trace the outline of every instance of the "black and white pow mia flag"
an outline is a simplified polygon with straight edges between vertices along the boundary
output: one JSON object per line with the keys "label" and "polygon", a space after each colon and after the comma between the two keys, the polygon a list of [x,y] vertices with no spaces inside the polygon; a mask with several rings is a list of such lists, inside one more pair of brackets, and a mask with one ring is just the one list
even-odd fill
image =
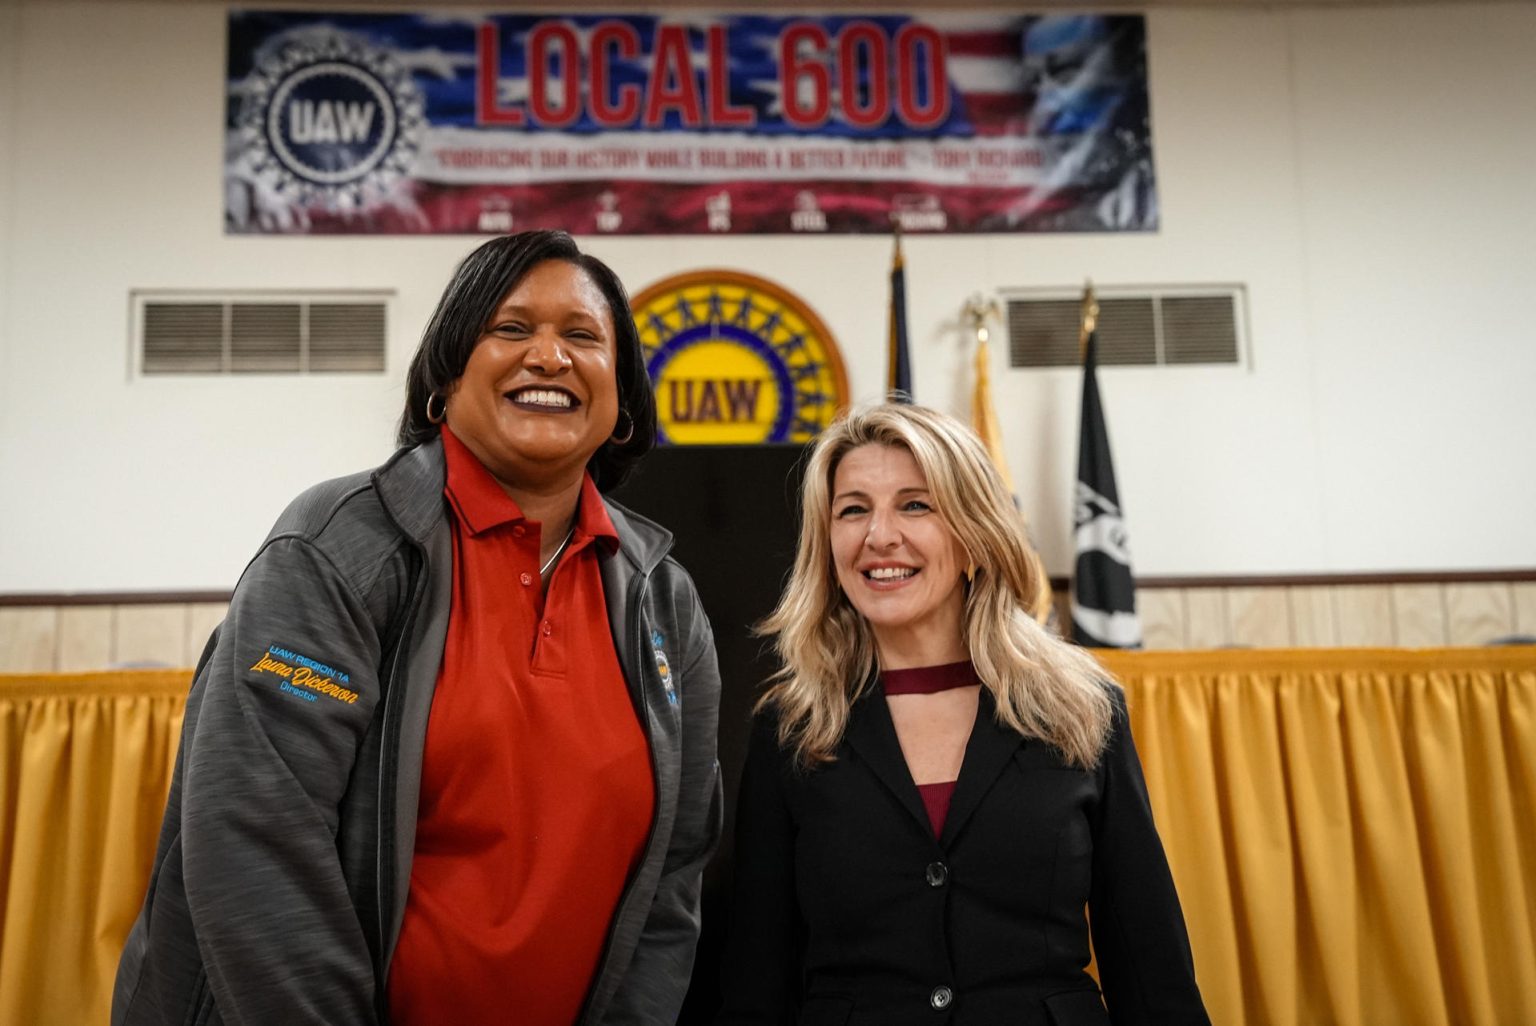
{"label": "black and white pow mia flag", "polygon": [[1075,564],[1071,613],[1073,641],[1086,646],[1112,648],[1139,648],[1142,642],[1140,625],[1135,609],[1135,589],[1128,541],[1115,481],[1108,437],[1096,382],[1096,337],[1091,334],[1085,351],[1078,476],[1074,499]]}

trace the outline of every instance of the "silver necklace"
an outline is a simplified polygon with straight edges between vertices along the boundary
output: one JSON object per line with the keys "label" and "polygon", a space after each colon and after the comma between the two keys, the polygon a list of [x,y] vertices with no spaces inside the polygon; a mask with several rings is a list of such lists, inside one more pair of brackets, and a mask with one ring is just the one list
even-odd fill
{"label": "silver necklace", "polygon": [[540,568],[540,576],[545,575],[559,558],[572,537],[574,530],[574,522],[557,549],[547,562]]}

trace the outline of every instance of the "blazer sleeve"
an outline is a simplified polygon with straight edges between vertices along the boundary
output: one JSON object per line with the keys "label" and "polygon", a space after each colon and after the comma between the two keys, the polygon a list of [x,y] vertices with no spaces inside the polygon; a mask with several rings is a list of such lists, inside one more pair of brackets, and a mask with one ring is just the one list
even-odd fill
{"label": "blazer sleeve", "polygon": [[795,875],[795,825],[785,790],[791,772],[789,755],[781,750],[776,737],[776,717],[761,713],[754,719],[738,794],[730,922],[722,968],[724,1004],[715,1026],[789,1026],[794,1023],[800,997],[800,926]]}
{"label": "blazer sleeve", "polygon": [[1100,793],[1093,820],[1093,860],[1089,915],[1102,990],[1114,1026],[1208,1026],[1209,1022],[1195,979],[1191,949],[1175,887],[1153,819],[1145,783],[1132,735],[1122,692],[1116,689],[1112,733],[1098,770]]}

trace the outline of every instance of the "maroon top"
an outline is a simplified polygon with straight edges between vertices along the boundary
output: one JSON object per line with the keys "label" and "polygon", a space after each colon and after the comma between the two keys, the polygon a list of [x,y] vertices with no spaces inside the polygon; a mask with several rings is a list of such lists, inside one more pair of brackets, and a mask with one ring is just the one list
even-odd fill
{"label": "maroon top", "polygon": [[[980,683],[972,663],[968,661],[929,667],[881,671],[881,681],[886,695],[931,694],[960,687],[973,686]],[[955,781],[917,785],[936,837],[941,834],[955,787]]]}
{"label": "maroon top", "polygon": [[956,781],[942,782],[916,785],[925,807],[936,837],[941,836],[948,810],[956,785]]}

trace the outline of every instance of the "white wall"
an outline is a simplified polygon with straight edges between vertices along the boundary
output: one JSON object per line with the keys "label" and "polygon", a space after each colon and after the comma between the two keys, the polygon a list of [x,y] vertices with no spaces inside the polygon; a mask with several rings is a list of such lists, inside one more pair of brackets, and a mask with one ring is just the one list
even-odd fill
{"label": "white wall", "polygon": [[[1528,303],[1536,284],[1536,74],[1529,55],[1536,40],[1536,5],[1480,8],[1407,8],[1376,19],[1363,11],[1296,18],[1295,87],[1307,289],[1311,297],[1309,347],[1315,355],[1310,396],[1316,415],[1317,483],[1334,500],[1321,505],[1329,563],[1536,566],[1536,330]],[[1357,74],[1352,60],[1371,48],[1371,74]]]}
{"label": "white wall", "polygon": [[[1155,575],[1534,567],[1536,337],[1528,315],[1536,198],[1527,181],[1536,160],[1536,75],[1528,63],[1536,6],[1462,5],[1281,11],[1159,10],[1149,15],[1153,126],[1164,226],[1157,234],[909,237],[909,310],[919,399],[964,414],[970,379],[957,314],[966,295],[1010,286],[1238,281],[1250,290],[1251,368],[1109,368],[1100,374],[1138,571]],[[222,235],[220,198],[225,11],[218,5],[27,4],[0,25],[0,568],[0,592],[228,587],[288,497],[315,480],[374,464],[388,454],[406,359],[451,267],[475,238],[253,238]],[[128,291],[152,287],[394,288],[388,376],[129,380]],[[668,274],[711,265],[745,268],[797,291],[820,313],[840,342],[857,397],[882,389],[888,239],[695,236],[588,240],[635,291]],[[1013,470],[1050,570],[1063,573],[1070,563],[1069,498],[1076,457],[1077,373],[1008,370],[1004,348],[994,347],[993,381]],[[14,110],[7,121],[4,82],[14,66]]]}
{"label": "white wall", "polygon": [[[8,391],[4,385],[14,377],[9,362],[12,333],[9,323],[12,245],[13,169],[14,108],[19,78],[17,63],[20,47],[20,11],[16,0],[0,0],[0,469],[8,466],[5,455],[11,444],[8,428],[11,419],[5,401]],[[0,518],[13,490],[0,479]],[[5,571],[0,568],[0,592],[6,589]],[[0,534],[0,553],[4,548],[3,534]],[[5,531],[4,520],[0,519],[0,532]]]}

